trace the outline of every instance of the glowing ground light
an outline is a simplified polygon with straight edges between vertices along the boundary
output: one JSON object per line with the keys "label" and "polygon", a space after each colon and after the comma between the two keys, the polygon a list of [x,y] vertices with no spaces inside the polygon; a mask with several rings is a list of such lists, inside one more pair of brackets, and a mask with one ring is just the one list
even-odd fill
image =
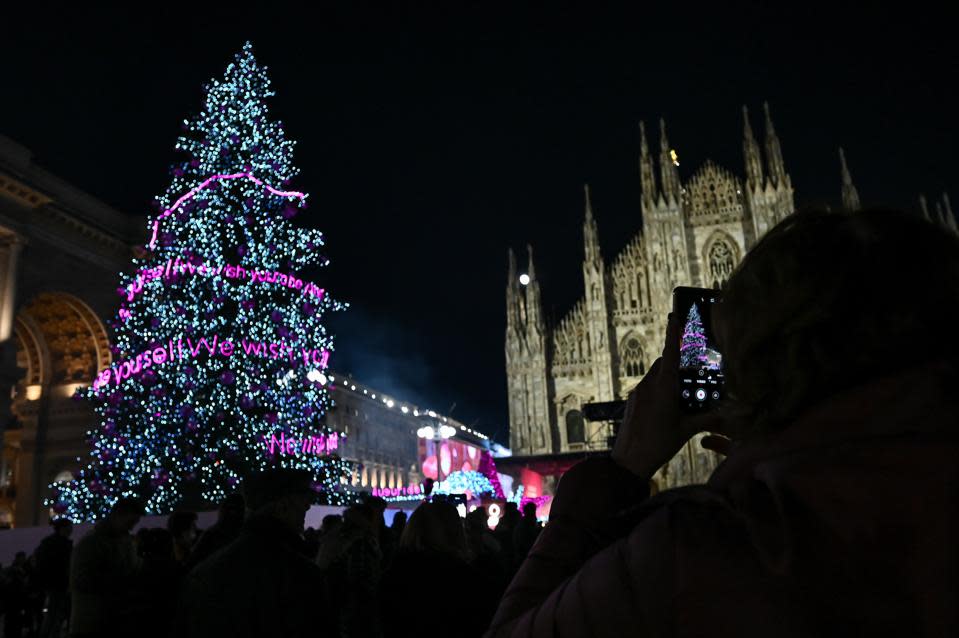
{"label": "glowing ground light", "polygon": [[529,275],[524,273],[520,275],[519,280],[521,284],[522,285],[526,286],[530,283],[530,279]]}
{"label": "glowing ground light", "polygon": [[488,510],[489,514],[487,523],[490,528],[493,529],[497,526],[500,519],[500,515],[501,511],[498,504],[494,503],[490,505]]}

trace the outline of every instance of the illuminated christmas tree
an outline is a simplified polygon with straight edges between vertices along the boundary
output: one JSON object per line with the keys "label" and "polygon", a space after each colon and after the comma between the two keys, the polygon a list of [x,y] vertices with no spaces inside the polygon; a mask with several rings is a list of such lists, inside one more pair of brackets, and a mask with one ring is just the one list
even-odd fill
{"label": "illuminated christmas tree", "polygon": [[697,305],[693,303],[690,308],[686,321],[680,349],[680,367],[700,367],[706,360],[707,344],[703,324]]}
{"label": "illuminated christmas tree", "polygon": [[248,42],[222,77],[206,86],[203,112],[184,123],[176,148],[185,156],[172,166],[172,180],[149,223],[149,243],[121,280],[112,364],[102,371],[86,395],[96,402],[101,425],[89,433],[92,450],[86,466],[69,484],[55,484],[56,495],[49,502],[56,512],[75,520],[97,519],[121,495],[146,498],[149,513],[168,513],[189,490],[214,503],[236,489],[248,472],[276,466],[312,469],[319,501],[342,503],[347,498],[338,485],[353,469],[336,455],[339,438],[320,421],[330,405],[325,371],[333,344],[321,320],[325,312],[345,308],[301,271],[329,263],[320,252],[324,242],[320,231],[296,226],[291,219],[306,208],[306,195],[289,186],[298,171],[291,162],[294,143],[285,137],[282,124],[269,120],[266,99],[273,95],[265,67],[258,66]]}

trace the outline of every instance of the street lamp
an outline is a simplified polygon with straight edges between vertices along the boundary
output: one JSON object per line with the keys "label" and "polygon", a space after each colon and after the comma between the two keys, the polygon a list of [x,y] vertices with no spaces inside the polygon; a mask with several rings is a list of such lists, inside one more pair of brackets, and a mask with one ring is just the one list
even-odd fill
{"label": "street lamp", "polygon": [[438,486],[441,482],[441,456],[440,451],[442,442],[454,436],[456,432],[455,427],[444,424],[437,427],[429,426],[420,427],[417,431],[417,436],[422,439],[432,441],[434,454],[436,460],[437,476],[436,482]]}

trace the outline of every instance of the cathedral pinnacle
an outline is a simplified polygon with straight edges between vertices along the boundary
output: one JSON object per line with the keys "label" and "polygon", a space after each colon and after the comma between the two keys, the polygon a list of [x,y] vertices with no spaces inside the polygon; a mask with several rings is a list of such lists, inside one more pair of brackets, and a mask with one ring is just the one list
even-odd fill
{"label": "cathedral pinnacle", "polygon": [[763,105],[765,117],[766,129],[767,135],[775,135],[775,131],[771,115],[769,106],[768,101],[764,101]]}
{"label": "cathedral pinnacle", "polygon": [[507,330],[510,335],[510,331],[523,324],[523,313],[522,304],[520,299],[521,293],[519,289],[519,283],[517,275],[516,258],[513,250],[510,246],[508,249],[508,278],[506,294]]}
{"label": "cathedral pinnacle", "polygon": [[680,185],[678,172],[673,157],[666,133],[665,121],[660,117],[660,170],[661,174],[660,178],[662,189],[662,195],[668,201],[679,202],[680,198]]}
{"label": "cathedral pinnacle", "polygon": [[861,209],[858,192],[852,181],[852,178],[847,165],[843,149],[839,146],[839,154],[841,166],[842,188],[842,200],[843,206],[846,210],[853,211]]}
{"label": "cathedral pinnacle", "polygon": [[533,252],[532,246],[528,244],[527,248],[529,260],[527,274],[529,280],[525,288],[527,321],[527,330],[542,335],[544,327],[544,320],[542,311],[539,287],[535,272]]}
{"label": "cathedral pinnacle", "polygon": [[932,221],[928,208],[926,198],[924,194],[920,194],[919,197],[920,209],[925,219],[929,221]]}
{"label": "cathedral pinnacle", "polygon": [[940,223],[945,227],[955,233],[959,233],[959,227],[953,214],[947,192],[943,194],[941,203],[937,202],[936,205]]}
{"label": "cathedral pinnacle", "polygon": [[587,262],[602,261],[598,237],[598,228],[593,213],[589,186],[584,184],[585,204],[584,241],[584,247],[585,259]]}
{"label": "cathedral pinnacle", "polygon": [[657,193],[654,170],[653,161],[650,154],[645,131],[644,122],[640,120],[639,124],[640,136],[640,173],[642,194],[645,202],[650,203],[657,199]]}
{"label": "cathedral pinnacle", "polygon": [[747,188],[751,191],[762,187],[763,179],[762,165],[759,147],[754,137],[750,124],[747,106],[743,105],[744,128],[743,149],[747,182]]}
{"label": "cathedral pinnacle", "polygon": [[778,187],[784,183],[786,179],[786,175],[780,143],[773,124],[768,103],[764,102],[766,137],[765,143],[766,149],[767,168],[773,185]]}

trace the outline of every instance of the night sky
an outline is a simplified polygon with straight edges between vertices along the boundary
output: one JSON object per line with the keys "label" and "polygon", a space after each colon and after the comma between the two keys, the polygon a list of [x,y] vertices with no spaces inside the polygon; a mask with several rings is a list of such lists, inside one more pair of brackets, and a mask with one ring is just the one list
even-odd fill
{"label": "night sky", "polygon": [[147,19],[128,13],[98,13],[87,5],[10,18],[0,39],[0,132],[33,150],[38,164],[129,214],[146,215],[152,197],[165,189],[181,120],[201,109],[201,84],[222,71],[247,38],[270,71],[276,93],[271,109],[298,143],[296,160],[303,173],[294,185],[311,193],[311,208],[297,220],[325,231],[332,265],[323,276],[330,290],[353,307],[332,323],[338,339],[332,367],[397,397],[453,415],[506,443],[508,430],[503,346],[507,247],[534,246],[547,315],[558,321],[582,293],[582,183],[590,182],[604,253],[608,260],[640,229],[637,122],[642,118],[652,130],[663,115],[685,180],[709,157],[742,176],[740,105],[750,105],[754,130],[761,131],[761,101],[769,100],[798,205],[839,202],[838,146],[843,145],[863,203],[915,207],[918,192],[932,198],[951,190],[957,203],[957,60],[950,20],[916,6],[850,17],[803,3],[788,11],[726,6],[711,15],[683,2],[672,13],[584,14],[546,3],[508,9],[494,3],[449,3],[389,12],[350,2],[309,11],[268,2],[248,13],[229,9],[203,16],[182,2]]}

